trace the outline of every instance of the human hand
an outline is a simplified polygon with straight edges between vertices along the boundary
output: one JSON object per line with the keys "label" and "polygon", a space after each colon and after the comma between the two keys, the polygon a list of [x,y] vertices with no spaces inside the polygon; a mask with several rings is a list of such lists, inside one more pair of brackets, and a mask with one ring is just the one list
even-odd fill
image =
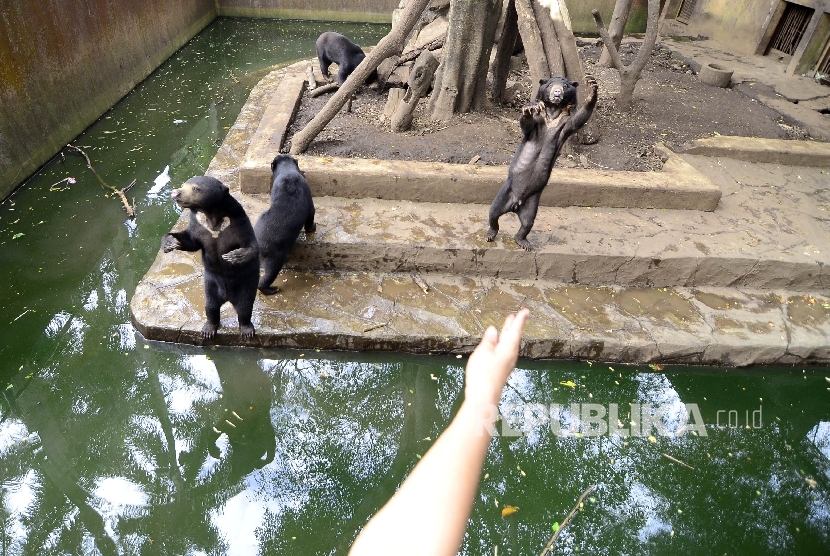
{"label": "human hand", "polygon": [[483,336],[481,341],[470,356],[466,368],[465,402],[480,404],[497,405],[501,396],[502,390],[517,361],[519,348],[526,321],[529,315],[529,309],[522,309],[518,313],[507,315],[500,335],[494,326],[488,327]]}

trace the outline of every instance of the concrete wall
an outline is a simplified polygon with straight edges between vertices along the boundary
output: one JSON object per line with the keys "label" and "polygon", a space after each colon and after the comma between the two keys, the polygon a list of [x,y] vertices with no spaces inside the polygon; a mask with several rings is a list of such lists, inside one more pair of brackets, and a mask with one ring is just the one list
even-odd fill
{"label": "concrete wall", "polygon": [[729,47],[737,53],[752,54],[762,37],[765,23],[780,3],[779,0],[698,0],[689,25],[696,33],[717,41]]}
{"label": "concrete wall", "polygon": [[6,197],[11,191],[145,78],[165,60],[216,17],[215,0],[142,0],[1,0],[0,5],[0,199]]}
{"label": "concrete wall", "polygon": [[220,15],[225,16],[324,20],[370,22],[391,22],[392,11],[398,7],[399,0],[218,0]]}
{"label": "concrete wall", "polygon": [[[246,17],[268,17],[331,20],[343,20],[377,22],[390,22],[393,10],[399,6],[399,0],[219,0],[220,15]],[[592,8],[599,10],[606,24],[610,22],[616,0],[595,0],[589,3],[582,0],[565,0],[575,33],[597,33],[591,12]],[[626,32],[644,32],[647,13],[647,0],[634,0]]]}

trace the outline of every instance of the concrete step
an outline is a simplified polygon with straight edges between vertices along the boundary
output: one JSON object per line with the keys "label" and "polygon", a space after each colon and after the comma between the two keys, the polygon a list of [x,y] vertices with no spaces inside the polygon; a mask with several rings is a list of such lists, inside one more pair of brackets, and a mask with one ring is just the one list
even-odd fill
{"label": "concrete step", "polygon": [[[491,278],[552,280],[572,284],[641,287],[719,287],[778,288],[808,292],[820,291],[830,278],[822,275],[823,266],[805,249],[787,249],[776,229],[769,229],[764,223],[723,217],[715,213],[660,210],[541,207],[529,239],[535,251],[526,252],[518,247],[512,237],[520,225],[514,214],[502,216],[500,233],[492,244],[485,241],[488,206],[481,205],[316,197],[317,232],[299,240],[291,254],[286,267],[303,270],[416,273],[436,273]],[[242,198],[249,214],[259,214],[267,207],[265,195],[249,195]]]}
{"label": "concrete step", "polygon": [[[388,200],[489,204],[507,179],[507,166],[480,166],[473,164],[456,164],[368,159],[298,156],[298,161],[315,197],[328,196],[351,198],[372,198]],[[715,211],[721,196],[721,190],[680,157],[657,144],[656,149],[664,151],[665,162],[661,172],[614,171],[554,168],[540,200],[540,205],[557,207],[578,206],[698,210]],[[272,153],[270,157],[250,158],[240,168],[241,191],[248,194],[267,193],[270,187]]]}
{"label": "concrete step", "polygon": [[[358,273],[289,271],[277,277],[281,292],[272,296],[257,295],[254,307],[255,338],[247,341],[239,337],[235,312],[227,303],[222,310],[222,326],[212,344],[236,346],[365,351],[375,350],[429,353],[469,354],[488,325],[500,326],[505,314],[528,306],[532,312],[522,341],[521,356],[538,359],[582,359],[610,362],[713,364],[731,366],[755,364],[799,364],[830,361],[830,298],[779,291],[774,293],[727,288],[629,288],[570,285],[548,280],[510,280],[441,274],[413,276],[400,273],[362,272]],[[148,340],[204,344],[200,332],[204,322],[202,268],[197,254],[177,252],[161,254],[139,285],[130,303],[134,326]]]}

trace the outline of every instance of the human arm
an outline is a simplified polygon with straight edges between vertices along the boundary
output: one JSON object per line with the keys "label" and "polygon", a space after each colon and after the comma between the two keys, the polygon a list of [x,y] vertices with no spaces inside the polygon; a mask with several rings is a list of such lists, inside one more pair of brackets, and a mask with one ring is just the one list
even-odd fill
{"label": "human arm", "polygon": [[507,315],[500,335],[492,325],[485,332],[481,341],[469,358],[466,369],[465,399],[454,419],[418,463],[393,497],[365,526],[352,546],[350,556],[390,554],[403,555],[455,555],[460,546],[478,487],[482,466],[491,437],[485,423],[492,424],[503,387],[516,362],[521,338],[529,312],[524,308],[515,315]]}

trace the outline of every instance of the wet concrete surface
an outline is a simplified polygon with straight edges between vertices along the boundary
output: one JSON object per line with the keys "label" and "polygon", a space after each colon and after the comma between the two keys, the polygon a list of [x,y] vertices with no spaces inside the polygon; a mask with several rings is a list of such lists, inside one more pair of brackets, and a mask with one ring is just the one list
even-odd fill
{"label": "wet concrete surface", "polygon": [[[470,353],[488,324],[499,325],[506,313],[525,306],[532,310],[521,354],[531,358],[570,358],[625,362],[675,362],[726,365],[830,362],[830,278],[826,267],[830,243],[830,176],[825,168],[751,162],[730,158],[730,149],[724,146],[722,156],[677,155],[722,190],[722,197],[715,211],[634,208],[542,207],[530,237],[534,252],[523,252],[511,239],[519,224],[515,218],[502,217],[502,230],[494,243],[485,243],[487,205],[330,197],[316,197],[318,231],[300,239],[276,284],[283,290],[272,297],[258,294],[254,309],[255,338],[247,343],[239,338],[234,310],[226,304],[215,343],[227,345],[281,346],[305,349],[392,350],[422,353]],[[147,339],[199,344],[204,315],[201,265],[195,253],[160,253],[131,300],[133,323]],[[267,196],[238,193],[239,169],[273,92],[288,68],[271,73],[255,89],[207,172],[233,187],[249,214],[258,215],[266,206]]]}

